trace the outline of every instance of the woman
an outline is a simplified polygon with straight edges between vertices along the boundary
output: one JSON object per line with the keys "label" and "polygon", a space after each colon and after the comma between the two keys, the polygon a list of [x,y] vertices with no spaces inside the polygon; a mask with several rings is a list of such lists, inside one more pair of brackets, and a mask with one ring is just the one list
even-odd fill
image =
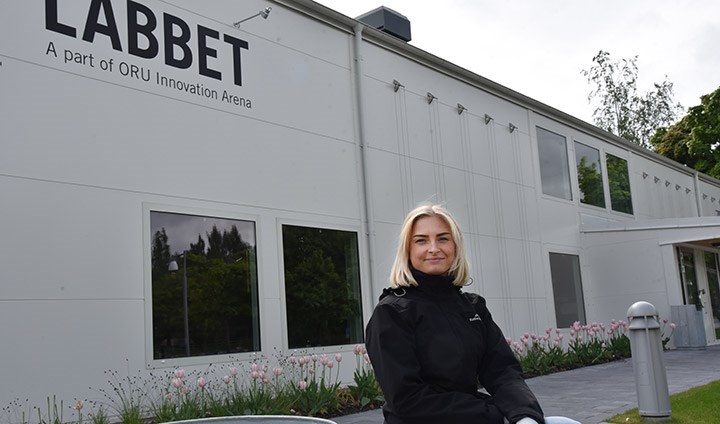
{"label": "woman", "polygon": [[[511,424],[576,423],[565,418],[544,420],[543,412],[537,400],[524,381],[521,369],[502,332],[493,321],[483,298],[460,290],[470,279],[462,235],[456,222],[447,210],[437,205],[419,206],[408,214],[402,228],[396,258],[391,271],[390,288],[384,290],[366,329],[366,346],[378,381],[384,393],[386,402],[383,409],[386,424],[502,424],[506,418]],[[487,393],[478,392],[479,383]]]}

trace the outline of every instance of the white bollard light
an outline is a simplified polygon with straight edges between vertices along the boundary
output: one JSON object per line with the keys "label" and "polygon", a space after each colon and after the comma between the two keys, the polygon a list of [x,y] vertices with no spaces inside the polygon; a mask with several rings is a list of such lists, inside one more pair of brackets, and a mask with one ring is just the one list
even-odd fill
{"label": "white bollard light", "polygon": [[636,384],[638,403],[638,408],[640,416],[649,421],[664,421],[669,419],[671,414],[668,385],[662,351],[661,332],[657,310],[651,303],[640,301],[633,304],[628,310],[627,314],[629,325],[629,336],[631,347],[632,360]]}

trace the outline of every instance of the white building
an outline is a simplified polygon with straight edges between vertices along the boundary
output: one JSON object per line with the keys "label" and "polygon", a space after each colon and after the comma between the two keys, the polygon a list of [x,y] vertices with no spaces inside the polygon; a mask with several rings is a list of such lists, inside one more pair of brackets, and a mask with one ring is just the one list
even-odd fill
{"label": "white building", "polygon": [[[132,375],[177,367],[196,368],[296,350],[351,353],[386,281],[405,212],[424,200],[443,202],[456,214],[466,234],[474,281],[468,289],[485,295],[495,318],[510,337],[573,323],[623,319],[633,301],[648,300],[668,319],[673,305],[702,304],[706,338],[711,344],[720,338],[720,304],[717,248],[720,238],[720,182],[646,150],[309,0],[242,1],[144,0],[26,1],[3,4],[0,16],[0,354],[0,405],[19,398],[40,406],[48,395],[66,400],[97,397],[109,369]],[[232,23],[272,6],[271,17]],[[403,20],[382,9],[391,27]]]}

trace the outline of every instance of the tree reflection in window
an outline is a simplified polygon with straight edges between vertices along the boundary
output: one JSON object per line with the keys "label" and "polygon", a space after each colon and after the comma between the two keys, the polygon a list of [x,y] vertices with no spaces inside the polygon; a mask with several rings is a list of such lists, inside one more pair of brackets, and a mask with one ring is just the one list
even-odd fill
{"label": "tree reflection in window", "polygon": [[[255,237],[255,222],[248,221],[151,211],[152,253],[152,293],[153,349],[155,359],[186,357],[186,342],[184,334],[183,272],[187,282],[189,337],[190,356],[227,354],[260,350]],[[169,264],[175,260],[178,268],[176,272],[169,271]],[[185,255],[185,267],[183,270],[183,255]]]}
{"label": "tree reflection in window", "polygon": [[632,214],[633,210],[630,184],[627,161],[607,153],[606,158],[611,204],[612,210],[625,213]]}
{"label": "tree reflection in window", "polygon": [[600,159],[600,154],[598,150],[575,141],[575,153],[577,165],[577,171],[580,194],[580,200],[582,203],[605,208],[605,201]]}
{"label": "tree reflection in window", "polygon": [[285,290],[287,313],[288,343],[290,348],[339,345],[359,343],[363,341],[360,288],[359,262],[357,233],[353,232],[318,228],[282,225],[285,278]]}

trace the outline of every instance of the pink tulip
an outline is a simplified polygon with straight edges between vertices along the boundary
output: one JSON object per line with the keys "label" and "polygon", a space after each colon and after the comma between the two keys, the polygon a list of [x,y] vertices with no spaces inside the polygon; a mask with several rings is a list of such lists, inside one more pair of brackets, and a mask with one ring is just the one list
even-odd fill
{"label": "pink tulip", "polygon": [[334,365],[334,362],[330,361],[329,363],[328,361],[327,367],[330,369],[332,369]]}
{"label": "pink tulip", "polygon": [[173,396],[172,392],[168,392],[167,394],[166,392],[165,399],[168,401],[172,401],[173,397]]}
{"label": "pink tulip", "polygon": [[670,327],[673,329],[677,328],[677,324],[676,323],[672,323],[671,322]]}
{"label": "pink tulip", "polygon": [[300,357],[298,363],[299,361],[299,365],[302,366],[306,363],[305,358],[306,357]]}
{"label": "pink tulip", "polygon": [[506,337],[506,342],[508,345],[512,345],[512,339],[508,337]]}
{"label": "pink tulip", "polygon": [[189,386],[185,385],[184,385],[182,389],[183,393],[184,394],[186,395],[190,393],[191,390]]}
{"label": "pink tulip", "polygon": [[321,357],[321,364],[325,366],[327,365],[329,361],[328,357],[324,354]]}
{"label": "pink tulip", "polygon": [[279,377],[282,373],[282,368],[278,367],[275,367],[273,370],[273,375],[274,373],[275,377]]}
{"label": "pink tulip", "polygon": [[555,339],[557,340],[554,340],[553,345],[554,347],[558,347],[559,345],[559,340]]}
{"label": "pink tulip", "polygon": [[312,362],[317,362],[318,358],[319,357],[315,354],[314,353],[311,357]]}
{"label": "pink tulip", "polygon": [[185,370],[183,369],[176,369],[174,372],[175,377],[181,379],[185,377]]}
{"label": "pink tulip", "polygon": [[341,353],[337,353],[335,356],[335,361],[339,363],[342,361],[342,355]]}
{"label": "pink tulip", "polygon": [[298,385],[299,390],[303,391],[306,390],[307,386],[307,382],[303,380],[304,381],[300,381]]}
{"label": "pink tulip", "polygon": [[235,367],[230,367],[229,371],[232,376],[236,376],[238,373],[238,369]]}
{"label": "pink tulip", "polygon": [[229,384],[231,380],[231,378],[227,375],[223,377],[222,380],[225,384]]}
{"label": "pink tulip", "polygon": [[259,366],[255,363],[254,363],[252,364],[251,365],[251,371],[256,372],[259,370]]}
{"label": "pink tulip", "polygon": [[172,381],[172,386],[177,389],[178,389],[183,386],[183,382],[181,378],[174,378]]}
{"label": "pink tulip", "polygon": [[358,344],[356,344],[353,351],[355,355],[360,355],[362,352],[362,345]]}
{"label": "pink tulip", "polygon": [[266,376],[263,376],[261,380],[263,384],[269,384],[270,381],[269,380]]}
{"label": "pink tulip", "polygon": [[259,377],[259,373],[256,371],[252,371],[251,373],[251,377],[254,381],[255,380]]}
{"label": "pink tulip", "polygon": [[199,386],[202,390],[207,384],[205,378],[201,376],[201,377],[198,378],[197,382],[198,388]]}
{"label": "pink tulip", "polygon": [[297,364],[298,361],[296,357],[294,356],[290,356],[289,358],[289,362],[294,365]]}
{"label": "pink tulip", "polygon": [[72,408],[78,411],[81,411],[83,407],[83,401],[78,399],[77,401],[76,399],[75,406]]}

